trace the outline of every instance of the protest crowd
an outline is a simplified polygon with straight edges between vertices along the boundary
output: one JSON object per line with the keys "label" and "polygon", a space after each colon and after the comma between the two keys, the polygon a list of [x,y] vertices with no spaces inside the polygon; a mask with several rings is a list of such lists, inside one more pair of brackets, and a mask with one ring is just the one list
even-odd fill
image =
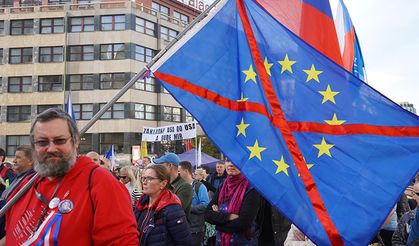
{"label": "protest crowd", "polygon": [[[0,233],[1,237],[0,245],[39,245],[43,244],[76,245],[266,245],[315,245],[294,225],[255,190],[233,163],[227,160],[218,162],[214,173],[206,166],[195,168],[187,161],[181,161],[175,153],[167,152],[163,156],[152,159],[145,156],[141,166],[125,166],[117,170],[111,170],[110,161],[93,151],[81,156],[77,152],[80,135],[76,125],[66,113],[59,109],[53,108],[38,115],[32,125],[30,133],[31,145],[24,145],[17,147],[12,163],[5,163],[5,151],[0,149],[0,171],[1,207],[36,173],[40,175],[29,189],[7,212],[1,219]],[[416,212],[419,205],[419,176],[416,177],[401,196],[388,218],[372,241],[370,245],[418,245],[419,235],[419,213]]]}

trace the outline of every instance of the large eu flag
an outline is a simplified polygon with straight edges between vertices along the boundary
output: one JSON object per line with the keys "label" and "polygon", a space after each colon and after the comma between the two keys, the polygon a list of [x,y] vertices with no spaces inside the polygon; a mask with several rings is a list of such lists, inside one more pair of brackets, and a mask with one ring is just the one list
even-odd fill
{"label": "large eu flag", "polygon": [[182,106],[186,108],[199,122],[207,135],[242,172],[256,189],[318,245],[366,245],[381,226],[419,167],[419,118],[406,111],[314,49],[286,28],[252,0],[223,0],[210,12],[209,16],[199,23],[150,69]]}

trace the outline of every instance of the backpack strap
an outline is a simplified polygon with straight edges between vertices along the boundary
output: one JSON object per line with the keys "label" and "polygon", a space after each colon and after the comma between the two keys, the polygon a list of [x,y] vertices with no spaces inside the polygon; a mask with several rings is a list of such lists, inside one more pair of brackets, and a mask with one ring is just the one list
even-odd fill
{"label": "backpack strap", "polygon": [[91,183],[92,175],[94,170],[100,166],[96,166],[92,168],[89,174],[88,181],[88,186],[89,196],[90,200],[93,213],[95,212],[94,204],[93,201],[91,191]]}

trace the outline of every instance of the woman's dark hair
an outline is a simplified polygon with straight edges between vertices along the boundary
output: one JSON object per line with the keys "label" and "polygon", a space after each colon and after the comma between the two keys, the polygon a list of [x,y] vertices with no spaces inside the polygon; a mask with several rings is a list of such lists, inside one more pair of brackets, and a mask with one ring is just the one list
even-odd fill
{"label": "woman's dark hair", "polygon": [[[166,180],[167,182],[167,184],[165,188],[171,189],[170,178],[169,170],[167,169],[165,165],[153,164],[155,165],[151,165],[147,167],[146,167],[144,171],[148,169],[154,170],[156,174],[156,177],[162,181]],[[144,172],[143,173],[144,175]]]}

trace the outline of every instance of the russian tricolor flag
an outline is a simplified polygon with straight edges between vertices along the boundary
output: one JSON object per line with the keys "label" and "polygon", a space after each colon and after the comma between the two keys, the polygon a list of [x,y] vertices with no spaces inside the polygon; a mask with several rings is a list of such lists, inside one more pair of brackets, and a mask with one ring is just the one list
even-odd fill
{"label": "russian tricolor flag", "polygon": [[266,11],[305,41],[335,62],[354,74],[354,75],[363,80],[365,79],[364,63],[361,51],[355,30],[346,7],[342,0],[279,0],[275,1],[267,0],[256,0]]}

